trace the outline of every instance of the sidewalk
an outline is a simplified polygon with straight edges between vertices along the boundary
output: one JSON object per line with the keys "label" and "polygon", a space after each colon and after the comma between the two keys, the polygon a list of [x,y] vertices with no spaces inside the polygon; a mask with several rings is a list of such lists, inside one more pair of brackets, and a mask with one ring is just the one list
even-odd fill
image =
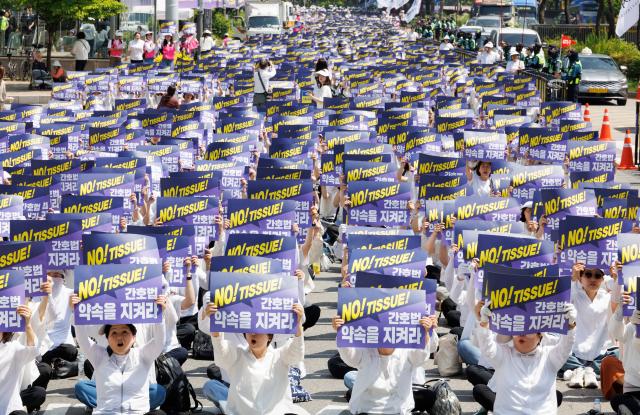
{"label": "sidewalk", "polygon": [[26,104],[30,105],[39,104],[45,105],[51,98],[51,90],[29,90],[29,81],[5,81],[6,83],[7,96],[14,98],[14,104]]}

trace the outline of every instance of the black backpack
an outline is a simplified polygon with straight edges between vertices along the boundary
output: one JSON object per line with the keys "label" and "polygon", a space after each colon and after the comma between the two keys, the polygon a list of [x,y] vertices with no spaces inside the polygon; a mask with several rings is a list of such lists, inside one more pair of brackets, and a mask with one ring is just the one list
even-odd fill
{"label": "black backpack", "polygon": [[198,329],[196,331],[192,346],[193,358],[199,360],[214,360],[214,355],[212,342],[210,336]]}
{"label": "black backpack", "polygon": [[[166,399],[160,408],[169,415],[180,414],[188,414],[201,411],[203,406],[202,403],[197,400],[195,391],[184,373],[179,363],[176,359],[165,354],[161,354],[155,361],[156,375],[156,381],[166,389]],[[194,406],[191,406],[191,398],[194,402]]]}

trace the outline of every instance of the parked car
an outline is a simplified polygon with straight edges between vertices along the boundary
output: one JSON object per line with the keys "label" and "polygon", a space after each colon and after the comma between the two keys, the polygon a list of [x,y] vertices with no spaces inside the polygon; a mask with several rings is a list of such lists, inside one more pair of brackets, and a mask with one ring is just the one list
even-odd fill
{"label": "parked car", "polygon": [[580,54],[579,56],[582,67],[582,76],[578,91],[578,95],[579,99],[597,98],[608,99],[614,99],[618,105],[623,106],[627,104],[627,79],[624,73],[628,69],[624,66],[620,67],[617,64],[610,56],[601,54]]}

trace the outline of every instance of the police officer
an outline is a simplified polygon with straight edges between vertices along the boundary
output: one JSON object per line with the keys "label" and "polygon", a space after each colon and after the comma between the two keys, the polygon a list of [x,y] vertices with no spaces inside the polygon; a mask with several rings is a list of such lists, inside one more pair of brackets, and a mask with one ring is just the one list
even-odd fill
{"label": "police officer", "polygon": [[560,78],[562,74],[563,65],[560,56],[559,49],[555,46],[550,46],[548,50],[548,60],[547,64],[544,69],[544,72],[554,76],[554,78]]}
{"label": "police officer", "polygon": [[568,95],[567,99],[570,101],[577,102],[578,94],[578,88],[581,80],[582,66],[578,54],[575,50],[571,50],[568,55],[568,66],[565,74],[563,78],[567,81],[568,87]]}

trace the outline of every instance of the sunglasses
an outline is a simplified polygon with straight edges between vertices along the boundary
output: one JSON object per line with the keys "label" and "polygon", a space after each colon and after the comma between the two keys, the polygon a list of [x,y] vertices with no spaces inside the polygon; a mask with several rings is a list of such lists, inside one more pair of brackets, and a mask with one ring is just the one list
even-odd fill
{"label": "sunglasses", "polygon": [[603,279],[604,276],[603,273],[599,272],[589,271],[591,270],[587,270],[582,272],[582,276],[583,276],[589,279]]}

